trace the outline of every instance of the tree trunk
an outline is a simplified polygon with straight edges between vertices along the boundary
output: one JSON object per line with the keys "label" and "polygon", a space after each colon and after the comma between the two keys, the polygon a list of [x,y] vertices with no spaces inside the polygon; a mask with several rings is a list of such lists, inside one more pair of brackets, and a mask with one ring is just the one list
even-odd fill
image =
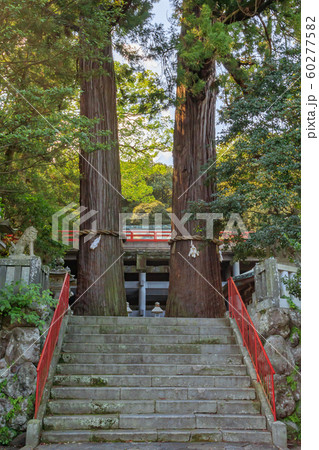
{"label": "tree trunk", "polygon": [[[80,204],[86,208],[81,217],[92,210],[99,211],[96,215],[80,224],[80,230],[91,229],[95,220],[97,229],[119,231],[120,193],[120,169],[116,104],[116,87],[111,42],[104,50],[102,55],[106,60],[101,64],[97,58],[84,59],[80,60],[81,83],[80,114],[91,119],[100,119],[98,124],[94,126],[94,139],[90,140],[94,144],[104,145],[102,149],[87,152],[85,147],[81,148],[80,167]],[[122,241],[117,237],[102,234],[98,246],[93,251],[90,246],[97,235],[85,243],[85,236],[80,236],[80,244],[78,262],[78,284],[77,295],[78,301],[75,306],[75,314],[94,315],[126,315],[126,302],[125,297]],[[96,135],[100,132],[109,131],[108,135],[102,136]]]}
{"label": "tree trunk", "polygon": [[[173,158],[174,162],[172,210],[180,220],[187,210],[189,201],[211,201],[214,188],[211,183],[207,185],[205,174],[196,181],[203,166],[210,160],[216,157],[215,136],[216,91],[214,87],[215,77],[215,60],[210,60],[205,64],[203,76],[207,80],[205,88],[201,94],[195,97],[182,85],[177,86],[177,100],[181,104],[176,108],[175,119]],[[223,317],[226,310],[224,300],[222,296],[221,275],[218,247],[213,242],[192,241],[200,253],[198,257],[194,258],[188,256],[190,248],[190,241],[177,241],[171,247],[169,292],[166,312],[166,316],[187,317]],[[191,235],[198,234],[197,227],[203,225],[202,221],[190,220],[184,225]],[[173,228],[179,236],[181,234],[173,223]]]}

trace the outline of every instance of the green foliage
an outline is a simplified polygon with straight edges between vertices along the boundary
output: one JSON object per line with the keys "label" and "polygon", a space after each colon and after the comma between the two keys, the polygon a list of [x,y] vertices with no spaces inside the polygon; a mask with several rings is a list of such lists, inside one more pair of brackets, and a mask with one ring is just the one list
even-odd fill
{"label": "green foliage", "polygon": [[179,81],[197,100],[212,76],[209,68],[214,61],[222,67],[211,88],[220,91],[224,101],[220,113],[220,121],[225,126],[217,151],[217,159],[210,162],[203,170],[214,188],[218,186],[210,203],[200,201],[191,205],[192,211],[224,213],[224,220],[215,229],[216,235],[223,229],[232,213],[239,213],[250,233],[250,239],[244,239],[240,234],[232,240],[235,259],[245,259],[248,255],[262,258],[280,254],[294,256],[296,251],[291,241],[299,241],[300,235],[300,44],[300,29],[298,22],[300,15],[300,1],[266,2],[240,2],[229,0],[211,3],[189,0],[183,3],[180,13],[182,28],[179,51]]}
{"label": "green foliage", "polygon": [[[295,250],[295,255],[296,255],[295,259],[290,259],[297,265],[297,271],[291,278],[285,277],[283,280],[284,284],[286,285],[290,295],[292,295],[301,300],[301,269],[300,260],[301,248],[301,244],[300,240],[289,239],[290,246]],[[291,308],[299,310],[289,297],[288,303],[289,302]]]}
{"label": "green foliage", "polygon": [[[296,441],[301,441],[301,404],[300,399],[296,404],[295,412],[289,416],[283,419],[283,420],[287,425],[288,439]],[[300,376],[300,370],[299,366],[295,366],[293,373],[286,377],[287,383],[293,392],[297,390],[301,383],[298,383]],[[298,332],[301,331],[297,328]]]}
{"label": "green foliage", "polygon": [[28,398],[27,401],[28,403],[26,412],[31,418],[34,414],[35,406],[35,400],[36,396],[35,394],[31,394]]}
{"label": "green foliage", "polygon": [[8,379],[4,379],[0,384],[0,398],[5,398],[10,401],[11,407],[10,409],[2,418],[6,425],[0,428],[0,444],[5,445],[9,444],[14,437],[19,433],[10,426],[10,422],[15,416],[21,412],[21,405],[24,399],[22,396],[15,398],[6,396],[3,389],[7,386]]}
{"label": "green foliage", "polygon": [[205,87],[207,81],[205,77],[205,64],[213,58],[217,59],[222,58],[230,53],[234,42],[229,30],[229,26],[223,23],[221,10],[206,2],[200,1],[186,1],[183,5],[183,15],[181,19],[182,27],[182,35],[178,47],[180,63],[178,67],[178,82],[185,85],[190,92],[195,96],[199,95]]}
{"label": "green foliage", "polygon": [[301,270],[302,269],[298,268],[296,274],[293,275],[291,279],[284,278],[283,282],[286,285],[290,295],[292,295],[298,298],[299,299],[301,299]]}
{"label": "green foliage", "polygon": [[290,309],[295,310],[299,312],[301,312],[301,309],[295,304],[291,298],[292,297],[284,296],[282,297],[286,299]]}
{"label": "green foliage", "polygon": [[36,308],[44,307],[43,312],[50,311],[51,307],[56,306],[56,301],[51,296],[49,291],[41,291],[41,285],[37,284],[30,284],[28,285],[22,282],[17,282],[15,283],[9,284],[0,290],[0,317],[4,318],[8,317],[11,323],[17,322],[18,323],[25,322],[40,328],[44,326],[45,322],[40,317]]}
{"label": "green foliage", "polygon": [[290,336],[289,338],[292,342],[293,340],[293,335],[296,333],[298,333],[299,337],[300,340],[301,338],[301,329],[297,327],[293,326],[291,329]]}
{"label": "green foliage", "polygon": [[297,377],[300,377],[299,373],[300,369],[298,366],[295,366],[293,373],[286,377],[287,383],[293,392],[297,390],[298,385],[297,381]]}
{"label": "green foliage", "polygon": [[115,67],[117,80],[117,107],[119,126],[119,143],[122,162],[133,162],[143,157],[154,158],[159,151],[170,151],[172,147],[172,122],[170,118],[163,114],[169,105],[169,100],[163,88],[159,77],[151,71],[147,71],[136,72],[126,64],[115,63]]}
{"label": "green foliage", "polygon": [[[21,396],[15,398],[8,396],[4,393],[4,389],[7,385],[8,379],[4,379],[0,384],[0,398],[4,398],[10,401],[11,407],[2,418],[6,425],[0,428],[0,444],[4,445],[8,445],[15,436],[18,435],[18,431],[11,427],[11,423],[14,418],[21,412],[22,404],[25,398]],[[35,395],[33,394],[26,398],[28,404],[26,412],[27,416],[31,418],[34,411],[34,407]]]}
{"label": "green foliage", "polygon": [[[0,167],[6,168],[0,175],[0,179],[6,187],[4,200],[6,215],[15,227],[23,231],[26,226],[35,226],[39,232],[35,250],[47,264],[65,252],[65,246],[52,240],[51,236],[52,224],[52,215],[67,204],[79,200],[79,162],[78,147],[85,144],[88,151],[92,151],[96,148],[90,144],[90,129],[93,122],[81,117],[77,117],[74,111],[78,102],[78,90],[68,91],[69,98],[64,97],[65,109],[56,110],[58,103],[57,90],[37,90],[32,100],[43,113],[43,103],[52,107],[48,120],[55,125],[55,129],[49,128],[47,122],[19,98],[14,98],[14,108],[20,111],[18,117],[10,112],[10,101],[0,113],[0,129],[6,130],[0,137],[0,144],[5,150],[0,156]],[[121,154],[122,188],[124,196],[133,207],[139,203],[154,200],[152,185],[156,172],[164,179],[169,170],[153,163],[153,159],[159,151],[170,151],[172,146],[172,128],[171,119],[161,115],[161,105],[168,101],[157,77],[150,71],[136,73],[126,65],[116,64],[118,86],[119,140]],[[171,189],[166,187],[165,204]],[[50,103],[44,100],[52,96],[55,100]],[[74,148],[69,145],[74,142]],[[148,181],[149,175],[153,181]],[[25,90],[24,95],[29,95]]]}
{"label": "green foliage", "polygon": [[[115,1],[96,0],[83,2],[69,2],[66,8],[60,1],[36,0],[23,0],[17,5],[5,0],[0,15],[0,41],[2,49],[0,60],[6,78],[0,78],[0,179],[6,216],[15,228],[23,232],[26,227],[32,225],[38,229],[38,238],[35,245],[35,251],[46,263],[65,253],[66,246],[51,240],[52,214],[72,201],[79,201],[79,185],[78,154],[80,146],[90,152],[102,147],[92,139],[92,127],[96,122],[79,116],[80,81],[78,76],[79,60],[101,56],[101,52],[110,41],[111,30],[127,35],[134,29],[136,34],[142,32],[142,23],[147,21],[150,16],[151,2],[147,0]],[[170,139],[163,130],[163,138],[157,139],[155,135],[161,132],[158,118],[150,125],[136,116],[150,109],[158,111],[159,101],[155,102],[155,97],[164,102],[164,94],[154,76],[147,74],[135,75],[123,74],[121,92],[125,92],[124,83],[127,76],[129,89],[136,88],[145,93],[145,100],[139,100],[140,109],[135,110],[136,117],[132,133],[137,134],[141,125],[147,131],[152,129],[156,130],[149,140],[152,153],[165,141],[165,147]],[[119,111],[128,119],[125,101],[119,100]],[[121,141],[129,142],[129,134],[125,135],[126,123],[121,127],[123,131]],[[134,91],[132,98],[139,95]],[[138,145],[142,149],[141,138]]]}
{"label": "green foliage", "polygon": [[9,380],[5,379],[4,380],[0,382],[0,398],[4,398],[5,396],[4,392],[3,391],[6,386],[7,386],[8,381]]}
{"label": "green foliage", "polygon": [[299,401],[298,400],[296,408],[293,414],[283,419],[283,420],[287,425],[287,431],[288,439],[293,441],[300,442],[301,440],[301,402]]}
{"label": "green foliage", "polygon": [[140,203],[151,202],[155,200],[163,201],[167,206],[170,201],[171,187],[171,180],[168,180],[172,170],[161,164],[156,164],[152,161],[160,151],[172,151],[172,137],[173,131],[171,119],[162,113],[169,105],[169,100],[158,77],[150,71],[136,72],[126,64],[115,63],[118,92],[118,101],[117,106],[119,125],[119,143],[121,159],[122,192],[126,200],[123,205],[123,211],[130,211]]}
{"label": "green foliage", "polygon": [[23,402],[24,398],[21,396],[20,396],[16,398],[9,398],[12,406],[12,409],[6,414],[5,419],[6,421],[10,421],[11,419],[15,417],[15,415],[21,411],[21,403]]}
{"label": "green foliage", "polygon": [[162,214],[162,223],[170,223],[170,219],[167,213],[165,206],[162,202],[156,200],[152,202],[148,203],[142,203],[134,208],[133,212],[132,221],[133,224],[140,224],[143,217],[148,217],[150,224],[154,224],[155,218],[155,214]]}
{"label": "green foliage", "polygon": [[12,440],[18,433],[17,431],[12,429],[12,428],[5,426],[4,426],[0,428],[0,444],[4,445],[8,445]]}
{"label": "green foliage", "polygon": [[159,201],[163,203],[167,209],[171,203],[172,181],[172,169],[164,164],[157,164],[153,162],[152,158],[144,156],[146,157],[141,157],[132,162],[128,161],[121,161],[122,187],[122,191],[126,200],[123,206],[123,212],[131,212],[138,204]]}
{"label": "green foliage", "polygon": [[163,203],[167,209],[171,207],[172,189],[172,179],[173,171],[172,167],[163,164],[157,163],[152,166],[152,170],[149,171],[146,176],[147,183],[153,188],[153,195],[155,199]]}
{"label": "green foliage", "polygon": [[252,232],[248,241],[238,236],[234,250],[237,258],[242,259],[249,255],[260,257],[272,256],[284,251],[290,257],[296,255],[296,247],[291,243],[299,241],[300,231],[300,74],[299,48],[286,50],[279,59],[269,58],[252,72],[244,94],[235,89],[222,110],[221,118],[228,128],[223,138],[224,143],[219,146],[216,165],[210,164],[209,174],[213,182],[217,178],[218,190],[209,206],[211,211],[222,212],[227,221],[231,213],[239,213],[243,219],[247,229]]}

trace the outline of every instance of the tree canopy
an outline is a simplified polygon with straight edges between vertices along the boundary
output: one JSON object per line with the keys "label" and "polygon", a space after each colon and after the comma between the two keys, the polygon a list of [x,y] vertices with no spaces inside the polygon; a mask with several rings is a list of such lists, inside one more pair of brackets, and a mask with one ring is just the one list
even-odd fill
{"label": "tree canopy", "polygon": [[[65,251],[65,247],[51,240],[51,215],[59,209],[79,197],[79,148],[85,146],[89,152],[96,148],[92,143],[92,126],[96,122],[79,115],[78,58],[92,56],[91,42],[101,47],[109,41],[108,32],[112,27],[114,45],[127,59],[127,63],[116,63],[117,95],[123,200],[122,208],[126,213],[145,203],[163,202],[166,211],[170,207],[172,191],[171,168],[153,162],[159,151],[171,151],[173,143],[172,124],[167,112],[171,102],[167,88],[157,74],[141,68],[143,58],[129,49],[128,42],[136,42],[138,34],[145,47],[153,39],[148,55],[179,54],[177,81],[184,84],[194,98],[203,92],[208,59],[213,56],[217,63],[216,77],[213,86],[223,103],[219,115],[224,131],[217,148],[217,162],[211,161],[201,169],[219,187],[211,199],[192,206],[192,210],[219,211],[228,217],[231,212],[240,212],[252,234],[248,241],[240,241],[235,249],[240,259],[254,252],[261,256],[285,250],[292,253],[291,240],[299,239],[300,221],[300,47],[300,1],[250,1],[224,0],[217,3],[191,0],[174,2],[175,16],[185,30],[181,39],[173,35],[171,41],[165,40],[161,28],[150,23],[150,1],[114,2],[97,0],[84,2],[24,0],[16,4],[4,0],[0,16],[1,68],[0,87],[0,175],[3,210],[15,227],[23,230],[29,224],[39,229],[38,251],[48,261]],[[170,65],[164,71],[175,72]]]}
{"label": "tree canopy", "polygon": [[[261,19],[245,23],[242,33],[244,38],[236,46],[236,59],[241,62],[239,79],[235,79],[231,73],[224,73],[221,77],[220,89],[224,98],[224,104],[220,111],[220,119],[224,130],[220,139],[216,162],[212,161],[204,168],[217,183],[218,188],[209,206],[213,212],[222,212],[227,220],[231,212],[240,213],[250,231],[250,239],[244,240],[238,235],[235,250],[237,258],[244,258],[250,255],[262,257],[283,253],[294,254],[294,247],[290,243],[300,238],[300,204],[301,200],[300,175],[300,113],[300,36],[299,29],[300,5],[297,1],[288,11],[285,2],[281,8],[276,5]],[[280,32],[285,29],[284,39]],[[223,228],[223,221],[217,230]]]}
{"label": "tree canopy", "polygon": [[[48,262],[65,251],[65,247],[51,239],[51,217],[55,212],[69,203],[79,200],[79,148],[84,146],[89,153],[97,147],[92,144],[92,126],[98,122],[79,115],[79,98],[80,92],[77,76],[77,59],[82,55],[91,56],[87,48],[85,53],[79,38],[79,27],[82,19],[86,21],[87,41],[100,39],[100,45],[108,41],[105,32],[110,25],[105,19],[106,12],[99,11],[98,5],[107,6],[108,2],[88,2],[77,5],[71,3],[22,1],[17,7],[7,2],[1,13],[0,35],[3,43],[0,62],[2,68],[0,106],[0,174],[3,211],[15,227],[22,230],[32,224],[39,230],[37,250]],[[170,121],[160,113],[163,104],[167,106],[167,98],[156,75],[147,71],[135,71],[126,64],[117,64],[118,110],[120,132],[119,141],[122,156],[123,188],[128,205],[134,197],[134,204],[153,198],[152,188],[145,179],[147,171],[153,164],[153,157],[162,149],[169,149],[171,145]],[[137,8],[129,13],[121,12],[121,33],[128,35],[133,26],[137,26],[148,17],[149,2],[131,2]],[[118,8],[122,7],[119,1]]]}

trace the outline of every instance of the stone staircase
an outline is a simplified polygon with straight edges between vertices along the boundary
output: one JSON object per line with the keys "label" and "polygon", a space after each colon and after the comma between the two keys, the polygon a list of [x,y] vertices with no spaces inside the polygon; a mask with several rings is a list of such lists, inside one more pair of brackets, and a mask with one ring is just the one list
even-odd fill
{"label": "stone staircase", "polygon": [[266,428],[266,418],[260,412],[260,406],[253,388],[228,319],[148,318],[71,316],[63,345],[43,423],[42,442],[46,443],[127,441],[140,442],[148,441],[175,442],[218,442],[262,444],[272,448],[272,435]]}

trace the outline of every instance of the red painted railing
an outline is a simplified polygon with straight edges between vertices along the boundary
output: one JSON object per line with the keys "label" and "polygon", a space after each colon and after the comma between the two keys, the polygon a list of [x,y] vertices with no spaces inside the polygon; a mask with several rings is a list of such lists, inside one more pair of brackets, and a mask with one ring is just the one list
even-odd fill
{"label": "red painted railing", "polygon": [[66,274],[60,294],[58,304],[55,310],[50,326],[44,345],[37,368],[37,383],[36,390],[35,409],[34,418],[36,418],[41,401],[44,389],[48,375],[53,354],[55,348],[58,340],[62,320],[68,308],[69,294],[70,278],[69,274]]}
{"label": "red painted railing", "polygon": [[[126,240],[129,242],[156,241],[169,241],[171,234],[171,230],[126,230],[122,232],[126,236]],[[71,230],[59,230],[65,240],[70,243],[77,241],[79,237],[73,237],[76,233]]]}
{"label": "red painted railing", "polygon": [[256,371],[257,379],[261,384],[264,391],[275,420],[276,422],[276,411],[275,402],[274,381],[273,376],[275,372],[271,363],[266,353],[256,330],[239,292],[232,278],[228,278],[228,289],[229,311],[230,317],[235,319],[243,339],[243,344],[247,349],[253,364]]}
{"label": "red painted railing", "polygon": [[[124,230],[123,233],[126,237],[127,242],[132,242],[153,241],[157,242],[160,241],[169,241],[171,237],[171,230],[141,230],[135,229],[133,230]],[[78,236],[76,232],[72,230],[59,230],[59,232],[62,236],[65,243],[72,243],[78,241]],[[220,239],[222,240],[226,239],[231,241],[231,238],[235,236],[232,232],[225,231],[220,233]],[[252,232],[246,232],[242,234],[243,239],[247,239]]]}
{"label": "red painted railing", "polygon": [[127,241],[132,242],[138,242],[147,240],[154,241],[167,241],[170,239],[171,235],[171,231],[169,230],[127,230],[123,233],[125,233]]}

